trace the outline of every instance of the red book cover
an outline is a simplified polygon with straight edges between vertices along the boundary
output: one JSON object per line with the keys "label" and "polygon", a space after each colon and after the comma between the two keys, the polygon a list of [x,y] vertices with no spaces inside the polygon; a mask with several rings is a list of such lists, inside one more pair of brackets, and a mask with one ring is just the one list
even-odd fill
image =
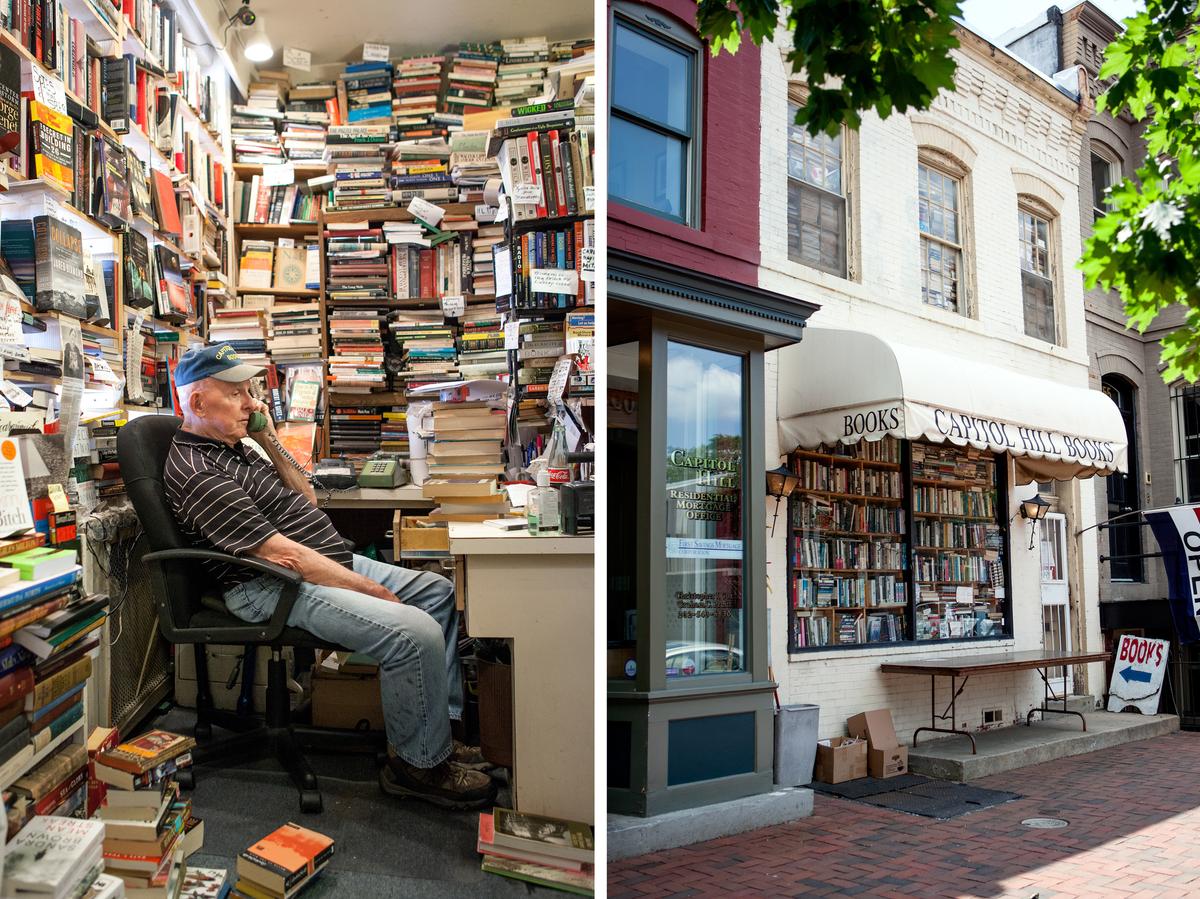
{"label": "red book cover", "polygon": [[325,99],[325,107],[330,119],[330,125],[340,125],[344,124],[341,119],[339,106],[335,98]]}
{"label": "red book cover", "polygon": [[139,68],[136,72],[135,78],[136,82],[136,120],[138,125],[148,133],[147,124],[147,106],[148,76],[147,72]]}
{"label": "red book cover", "polygon": [[28,666],[22,666],[0,678],[0,707],[5,706],[18,699],[22,698],[33,689],[34,681],[32,668]]}
{"label": "red book cover", "polygon": [[173,235],[182,235],[182,227],[175,196],[174,187],[170,177],[165,173],[155,169],[153,176],[156,212],[162,230]]}
{"label": "red book cover", "polygon": [[421,249],[419,259],[420,291],[419,297],[434,297],[434,251],[430,249]]}
{"label": "red book cover", "polygon": [[88,768],[84,766],[71,773],[35,804],[34,808],[35,814],[40,815],[48,814],[58,807],[64,800],[82,786],[87,776]]}
{"label": "red book cover", "polygon": [[568,212],[565,196],[564,172],[559,162],[561,158],[559,150],[560,142],[558,130],[550,130],[548,133],[551,150],[551,159],[554,163],[555,193],[557,204],[557,215],[566,216]]}
{"label": "red book cover", "polygon": [[260,179],[257,195],[255,199],[255,205],[256,207],[254,219],[255,222],[264,223],[268,222],[268,215],[270,207],[271,193],[272,188],[266,186]]}
{"label": "red book cover", "polygon": [[577,286],[576,300],[577,304],[582,305],[585,294],[585,288],[581,277],[583,257],[584,239],[584,227],[583,222],[574,222],[574,261],[576,270],[580,277]]}
{"label": "red book cover", "polygon": [[213,202],[219,208],[224,208],[224,172],[222,164],[213,162],[213,169],[212,183],[213,193]]}
{"label": "red book cover", "polygon": [[88,776],[87,818],[93,817],[94,813],[103,803],[107,793],[108,785],[95,777],[95,758],[100,753],[116,747],[119,740],[119,731],[115,728],[98,727],[93,730],[88,739],[88,753],[89,759],[87,768]]}

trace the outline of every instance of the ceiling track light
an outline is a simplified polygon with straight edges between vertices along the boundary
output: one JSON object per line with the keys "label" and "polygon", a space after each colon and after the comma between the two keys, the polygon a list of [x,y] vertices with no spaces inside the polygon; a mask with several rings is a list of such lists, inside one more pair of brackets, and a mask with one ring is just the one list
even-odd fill
{"label": "ceiling track light", "polygon": [[274,50],[260,17],[250,7],[250,0],[242,0],[242,5],[229,18],[226,28],[236,25],[242,33],[243,55],[252,62],[263,62],[274,56]]}

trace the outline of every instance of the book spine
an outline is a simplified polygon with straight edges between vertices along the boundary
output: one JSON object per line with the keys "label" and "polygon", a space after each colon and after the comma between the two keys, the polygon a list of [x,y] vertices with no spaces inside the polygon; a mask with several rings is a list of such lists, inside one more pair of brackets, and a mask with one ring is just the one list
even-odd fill
{"label": "book spine", "polygon": [[59,697],[68,690],[81,683],[91,675],[91,657],[85,655],[68,668],[57,673],[50,678],[35,684],[32,695],[26,699],[29,710],[37,710]]}
{"label": "book spine", "polygon": [[32,668],[24,667],[0,678],[0,706],[5,706],[29,694],[34,689]]}
{"label": "book spine", "polygon": [[540,150],[536,132],[531,132],[524,136],[528,155],[529,179],[528,183],[538,185],[540,189],[540,195],[535,207],[535,217],[545,217],[547,213],[547,199],[546,188],[543,178]]}
{"label": "book spine", "polygon": [[84,766],[73,772],[36,802],[34,806],[34,812],[38,815],[48,814],[67,799],[86,782],[87,767]]}

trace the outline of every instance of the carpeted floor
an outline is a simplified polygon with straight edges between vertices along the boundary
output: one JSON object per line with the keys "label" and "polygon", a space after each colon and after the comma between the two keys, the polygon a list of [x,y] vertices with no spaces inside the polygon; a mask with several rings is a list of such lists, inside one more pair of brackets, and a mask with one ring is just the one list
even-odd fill
{"label": "carpeted floor", "polygon": [[[196,787],[191,795],[195,815],[205,821],[204,847],[189,860],[190,866],[234,869],[237,852],[289,820],[329,835],[337,841],[334,860],[303,894],[306,899],[349,897],[356,899],[389,899],[393,897],[479,897],[527,895],[531,888],[522,883],[482,872],[476,850],[477,812],[450,812],[425,803],[401,800],[380,792],[372,756],[340,756],[311,754],[307,757],[317,773],[325,807],[320,814],[301,814],[297,792],[288,777],[266,761],[239,769],[196,768]],[[191,733],[195,718],[193,710],[177,708],[145,722],[145,727],[158,727],[180,733]],[[508,803],[508,790],[502,787],[498,803]]]}

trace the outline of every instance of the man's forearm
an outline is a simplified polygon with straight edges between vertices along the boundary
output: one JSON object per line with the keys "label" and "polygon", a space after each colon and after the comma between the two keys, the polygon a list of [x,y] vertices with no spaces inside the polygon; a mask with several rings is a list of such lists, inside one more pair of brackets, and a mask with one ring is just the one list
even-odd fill
{"label": "man's forearm", "polygon": [[256,548],[250,551],[250,555],[296,571],[309,583],[325,586],[345,588],[381,598],[394,600],[394,596],[379,584],[341,565],[329,558],[280,534],[274,534]]}
{"label": "man's forearm", "polygon": [[264,448],[275,467],[280,478],[287,487],[305,496],[313,505],[317,505],[315,490],[305,476],[293,466],[276,442],[268,437],[253,438]]}

